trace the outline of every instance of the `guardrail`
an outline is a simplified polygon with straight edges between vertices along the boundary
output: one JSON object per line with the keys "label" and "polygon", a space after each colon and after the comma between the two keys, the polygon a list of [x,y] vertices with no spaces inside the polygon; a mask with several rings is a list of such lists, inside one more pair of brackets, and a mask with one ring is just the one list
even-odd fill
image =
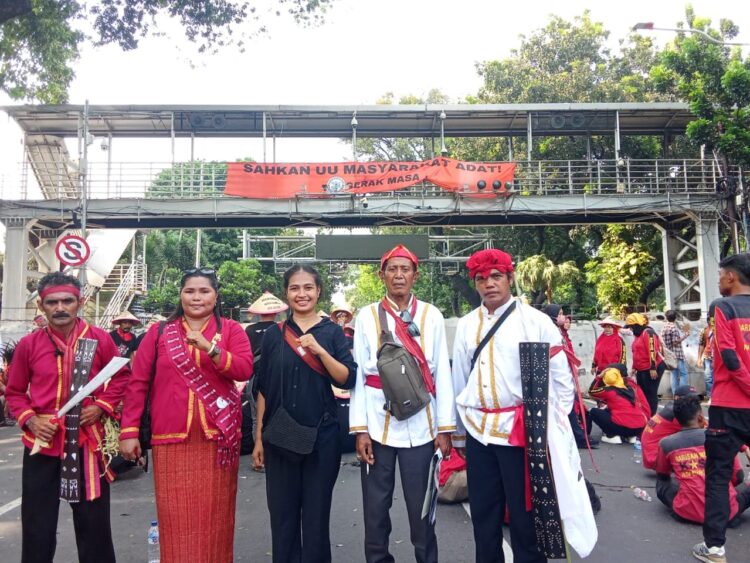
{"label": "guardrail", "polygon": [[[611,160],[518,161],[513,186],[514,193],[521,195],[631,194],[714,193],[722,180],[722,175],[715,161],[708,159],[657,159],[645,160],[625,159]],[[160,198],[194,199],[222,197],[227,175],[227,163],[198,161],[177,163],[91,163],[86,174],[87,194],[91,199]],[[43,162],[45,170],[60,170],[63,177],[56,179],[48,173],[44,176],[45,187],[41,189],[29,165],[22,165],[16,181],[0,178],[0,199],[15,200],[71,199],[70,191],[59,188],[70,178],[71,168]],[[445,195],[445,190],[427,183],[396,192],[384,192],[389,197],[401,195],[417,196]],[[740,170],[735,168],[729,171],[730,176],[740,176]],[[367,197],[377,197],[385,194],[381,193]]]}

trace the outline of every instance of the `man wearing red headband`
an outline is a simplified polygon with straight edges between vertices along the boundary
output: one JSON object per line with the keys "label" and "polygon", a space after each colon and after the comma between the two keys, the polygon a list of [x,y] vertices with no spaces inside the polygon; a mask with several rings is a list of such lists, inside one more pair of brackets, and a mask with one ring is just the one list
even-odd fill
{"label": "man wearing red headband", "polygon": [[[64,496],[71,504],[80,562],[106,563],[115,561],[110,522],[109,485],[114,476],[104,465],[99,449],[104,431],[100,419],[104,413],[113,416],[113,406],[120,402],[130,371],[125,367],[111,379],[106,389],[101,388],[84,401],[78,420],[79,431],[78,444],[65,444],[66,427],[72,424],[69,414],[67,424],[56,425],[49,420],[69,399],[74,375],[75,353],[80,339],[91,339],[97,342],[87,379],[92,379],[113,358],[119,355],[117,347],[106,331],[89,325],[77,316],[85,301],[81,296],[80,284],[77,279],[59,272],[46,274],[39,282],[37,304],[47,318],[48,326],[33,332],[20,340],[15,350],[7,388],[8,403],[23,431],[22,440],[25,446],[22,473],[22,561],[50,561],[54,558],[60,497]],[[75,451],[65,463],[77,459],[75,488],[77,495],[66,494],[75,487],[63,489],[60,485],[64,451],[71,446]],[[29,453],[37,438],[49,445],[34,456]]]}
{"label": "man wearing red headband", "polygon": [[[480,307],[461,318],[457,326],[453,352],[453,378],[457,386],[458,429],[453,438],[454,447],[465,448],[470,503],[477,563],[502,562],[502,522],[507,504],[510,515],[510,530],[514,561],[528,563],[547,561],[540,549],[535,531],[537,527],[531,508],[532,494],[527,466],[526,437],[524,433],[522,375],[519,344],[529,342],[546,343],[561,350],[562,340],[560,332],[545,314],[511,297],[514,268],[510,255],[498,249],[488,249],[474,253],[467,262],[469,273],[482,300]],[[566,423],[575,398],[573,380],[564,352],[551,356],[549,363],[549,420],[560,418]],[[561,417],[552,417],[554,404]],[[571,455],[578,455],[573,441]],[[498,322],[496,332],[488,335]],[[588,499],[583,485],[582,494]]]}
{"label": "man wearing red headband", "polygon": [[[365,558],[368,563],[394,561],[388,549],[391,524],[389,513],[392,502],[397,460],[416,558],[417,563],[437,563],[438,551],[434,525],[429,518],[421,515],[431,459],[436,449],[440,448],[444,456],[448,456],[451,449],[450,435],[456,428],[453,386],[447,350],[443,316],[437,308],[416,298],[411,290],[418,277],[418,258],[406,247],[399,245],[382,255],[379,275],[386,288],[384,300],[360,309],[355,322],[353,354],[358,366],[356,384],[351,397],[349,418],[350,432],[356,433],[356,447],[361,463],[365,532]],[[387,326],[382,326],[413,356],[420,368],[426,389],[430,394],[429,403],[406,420],[397,420],[389,410],[384,410],[386,402],[377,366],[381,327],[381,312]]]}

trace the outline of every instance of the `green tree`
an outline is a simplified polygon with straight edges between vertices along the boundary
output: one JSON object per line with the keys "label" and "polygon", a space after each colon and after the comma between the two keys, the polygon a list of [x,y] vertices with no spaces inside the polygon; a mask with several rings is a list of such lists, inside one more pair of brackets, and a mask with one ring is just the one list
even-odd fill
{"label": "green tree", "polygon": [[[687,134],[697,148],[704,144],[708,150],[717,150],[731,164],[750,166],[750,58],[743,59],[741,49],[713,43],[700,35],[691,33],[679,33],[660,55],[660,63],[651,69],[650,75],[657,89],[689,103],[692,112],[698,117],[687,126]],[[704,32],[719,42],[732,40],[739,33],[739,28],[729,20],[720,20],[719,29],[712,28],[710,19],[697,17],[689,6],[686,11],[686,22],[677,24],[681,28],[692,29]]]}
{"label": "green tree", "polygon": [[239,261],[226,261],[221,264],[217,272],[221,285],[221,295],[223,312],[227,316],[239,320],[239,309],[248,307],[250,302],[261,295],[264,289],[278,295],[280,287],[280,277],[265,273],[257,260],[241,260]]}
{"label": "green tree", "polygon": [[[242,51],[249,37],[268,32],[264,21],[282,14],[282,9],[297,22],[304,25],[320,23],[332,0],[274,0],[267,10],[262,9],[262,2],[247,0],[93,0],[87,3],[76,0],[3,0],[0,4],[0,90],[7,92],[14,99],[30,99],[45,103],[63,103],[67,101],[67,90],[74,76],[73,65],[78,58],[81,46],[86,42],[96,46],[115,44],[126,51],[137,48],[141,38],[160,33],[157,22],[160,17],[170,17],[179,21],[187,39],[196,44],[201,52],[233,44]],[[80,31],[81,26],[92,30],[88,34]]]}
{"label": "green tree", "polygon": [[516,279],[522,290],[533,293],[534,303],[539,303],[544,296],[549,304],[553,302],[553,288],[563,281],[569,281],[578,277],[580,272],[573,261],[567,261],[560,264],[556,264],[544,255],[534,255],[518,263],[516,267]]}
{"label": "green tree", "polygon": [[610,314],[619,315],[625,307],[629,307],[639,302],[650,270],[654,261],[654,256],[640,242],[630,242],[626,240],[627,232],[632,228],[619,225],[609,225],[603,241],[598,249],[596,257],[587,263],[585,268],[587,281],[595,286],[599,303]]}
{"label": "green tree", "polygon": [[162,274],[159,282],[151,285],[143,303],[144,308],[149,312],[165,315],[169,315],[176,307],[179,300],[179,282],[183,271],[178,268],[167,268]]}
{"label": "green tree", "polygon": [[358,310],[369,304],[381,300],[385,293],[385,286],[378,276],[378,266],[371,264],[358,264],[350,267],[345,278],[348,286],[344,291],[345,298],[352,308]]}

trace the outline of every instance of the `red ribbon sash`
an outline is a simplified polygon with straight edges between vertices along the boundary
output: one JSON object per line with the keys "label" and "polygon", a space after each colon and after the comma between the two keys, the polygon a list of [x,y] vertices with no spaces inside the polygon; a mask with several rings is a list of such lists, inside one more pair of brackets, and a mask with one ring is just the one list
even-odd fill
{"label": "red ribbon sash", "polygon": [[[435,384],[426,358],[424,352],[419,344],[411,335],[408,331],[408,324],[399,317],[392,309],[388,301],[384,298],[381,303],[387,313],[394,319],[396,335],[408,352],[413,355],[417,362],[422,373],[426,389],[431,395],[435,396]],[[410,313],[413,320],[415,318],[417,303],[417,299],[414,297]],[[384,330],[388,327],[380,327]]]}
{"label": "red ribbon sash", "polygon": [[300,336],[287,322],[277,324],[282,332],[285,341],[300,358],[315,372],[324,377],[328,378],[330,375],[322,362],[318,356],[310,352],[305,351],[300,345],[298,341]]}

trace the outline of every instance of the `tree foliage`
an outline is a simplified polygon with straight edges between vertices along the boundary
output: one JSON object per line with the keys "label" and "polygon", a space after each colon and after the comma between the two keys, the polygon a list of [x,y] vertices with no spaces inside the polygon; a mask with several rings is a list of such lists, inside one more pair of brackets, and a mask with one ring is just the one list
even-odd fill
{"label": "tree foliage", "polygon": [[[660,63],[651,68],[650,75],[656,88],[689,103],[691,110],[698,118],[687,125],[687,134],[696,147],[704,144],[708,150],[717,150],[732,164],[738,164],[746,167],[750,165],[750,57],[743,60],[741,49],[713,43],[697,33],[679,33],[674,41],[660,54]],[[731,41],[740,30],[731,21],[721,20],[718,29],[712,28],[710,19],[697,17],[689,6],[686,12],[686,22],[678,24],[681,28],[701,31],[719,41]]]}
{"label": "tree foliage", "polygon": [[516,267],[516,278],[520,286],[524,291],[532,293],[536,296],[540,294],[544,295],[549,303],[553,303],[553,288],[562,282],[576,279],[581,273],[573,260],[557,264],[543,255],[534,255],[518,263]]}
{"label": "tree foliage", "polygon": [[80,46],[85,42],[98,46],[114,44],[127,51],[138,47],[140,39],[158,33],[160,18],[172,18],[180,23],[187,39],[196,44],[200,52],[233,44],[242,50],[248,37],[268,31],[264,21],[284,12],[302,25],[319,23],[332,0],[273,0],[271,12],[261,9],[264,3],[256,0],[93,0],[89,2],[74,0],[3,0],[0,4],[0,90],[7,92],[14,99],[28,99],[46,103],[63,103],[67,101],[67,90],[74,76],[73,63],[78,59]]}
{"label": "tree foliage", "polygon": [[585,267],[587,281],[595,286],[599,304],[612,315],[619,315],[624,308],[638,303],[655,258],[640,241],[627,241],[627,232],[633,228],[620,225],[609,225],[607,229],[604,239],[598,250],[596,257],[588,262]]}

